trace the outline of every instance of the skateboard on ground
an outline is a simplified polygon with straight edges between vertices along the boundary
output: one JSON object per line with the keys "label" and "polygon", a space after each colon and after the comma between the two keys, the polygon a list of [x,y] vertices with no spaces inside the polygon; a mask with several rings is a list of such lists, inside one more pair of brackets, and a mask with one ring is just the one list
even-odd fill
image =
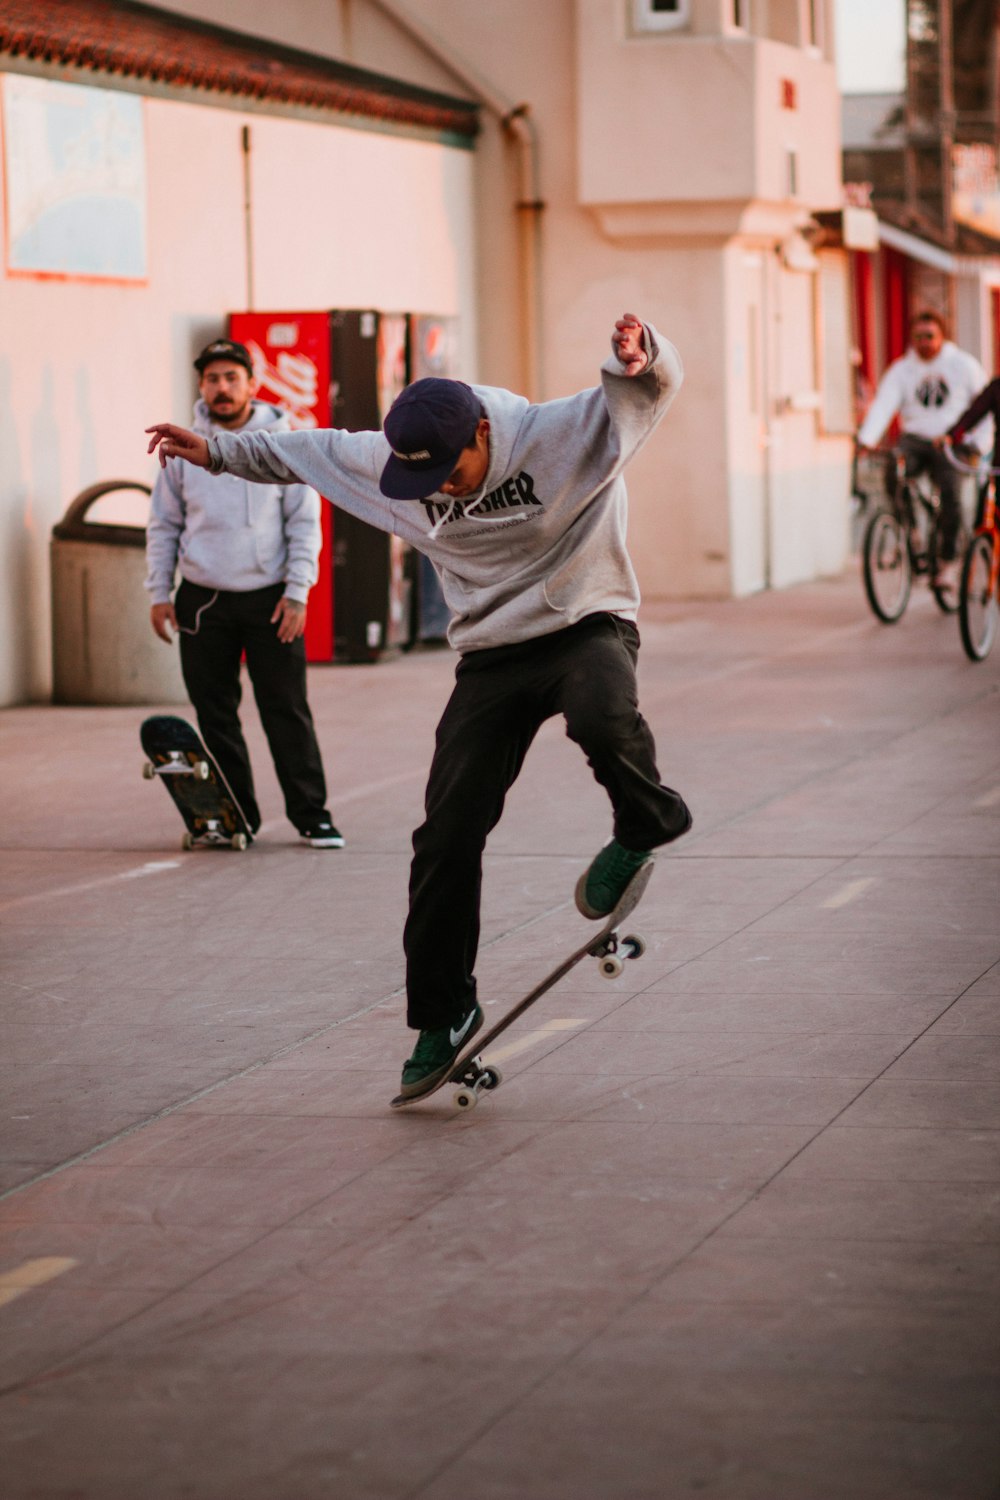
{"label": "skateboard on ground", "polygon": [[592,956],[598,959],[599,972],[606,978],[616,978],[622,973],[625,960],[640,958],[646,948],[642,939],[635,935],[619,936],[619,929],[638,904],[648,884],[655,861],[651,858],[640,867],[624,890],[618,903],[599,930],[549,974],[491,1027],[477,1036],[466,1052],[458,1057],[450,1071],[437,1083],[420,1094],[408,1096],[398,1095],[391,1100],[392,1107],[397,1108],[424,1100],[448,1083],[460,1085],[454,1101],[457,1108],[467,1110],[475,1106],[481,1092],[495,1089],[503,1079],[498,1067],[483,1062],[482,1052],[534,1003],[585,958]]}
{"label": "skateboard on ground", "polygon": [[187,828],[182,840],[182,847],[189,850],[197,845],[226,845],[244,851],[253,838],[245,816],[217,765],[205,749],[197,732],[187,721],[175,716],[162,715],[146,718],[139,733],[142,747],[148,758],[142,769],[145,779],[160,778],[181,813]]}

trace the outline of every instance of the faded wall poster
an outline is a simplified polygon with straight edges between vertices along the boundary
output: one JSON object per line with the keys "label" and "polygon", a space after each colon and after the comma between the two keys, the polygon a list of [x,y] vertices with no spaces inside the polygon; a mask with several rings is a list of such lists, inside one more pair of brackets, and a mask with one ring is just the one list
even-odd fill
{"label": "faded wall poster", "polygon": [[131,94],[9,74],[3,77],[3,135],[5,160],[7,269],[11,272],[138,280],[147,275],[145,154],[142,99]]}

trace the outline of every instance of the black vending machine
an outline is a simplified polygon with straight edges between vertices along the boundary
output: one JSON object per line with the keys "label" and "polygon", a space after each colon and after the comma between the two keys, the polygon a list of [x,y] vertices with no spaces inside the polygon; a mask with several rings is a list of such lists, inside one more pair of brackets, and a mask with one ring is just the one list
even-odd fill
{"label": "black vending machine", "polygon": [[[411,645],[414,629],[414,553],[401,539],[376,529],[340,509],[334,499],[333,556],[333,607],[334,661],[349,663],[374,662],[384,655]],[[330,354],[331,425],[353,431],[380,429],[386,410],[409,381],[409,320],[406,314],[390,314],[367,310],[339,310],[330,313]]]}

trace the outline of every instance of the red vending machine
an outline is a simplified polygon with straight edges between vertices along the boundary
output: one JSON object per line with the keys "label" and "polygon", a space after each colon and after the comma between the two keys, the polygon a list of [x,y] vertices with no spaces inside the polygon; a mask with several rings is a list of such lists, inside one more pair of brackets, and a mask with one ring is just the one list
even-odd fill
{"label": "red vending machine", "polygon": [[[379,429],[386,409],[408,381],[408,316],[366,310],[299,313],[232,313],[229,319],[229,336],[245,344],[253,360],[261,398],[286,409],[295,428],[334,426],[352,430]],[[337,508],[335,496],[322,507],[323,541],[318,580],[310,595],[306,633],[307,659],[311,662],[373,662],[386,652],[408,645],[412,637],[411,551],[401,540],[373,528]]]}
{"label": "red vending machine", "polygon": [[[332,426],[330,403],[330,352],[329,315],[321,313],[246,313],[230,314],[228,336],[244,344],[250,352],[259,386],[258,397],[286,410],[294,429]],[[310,594],[305,637],[307,661],[320,663],[334,659],[332,545],[334,519],[331,505],[322,504],[323,545],[319,562],[319,577]]]}

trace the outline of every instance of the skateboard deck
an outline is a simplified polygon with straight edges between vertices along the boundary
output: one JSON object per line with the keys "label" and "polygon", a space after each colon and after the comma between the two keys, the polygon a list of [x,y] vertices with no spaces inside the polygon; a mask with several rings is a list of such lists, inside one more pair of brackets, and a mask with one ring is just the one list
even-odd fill
{"label": "skateboard deck", "polygon": [[144,778],[161,780],[181,814],[187,827],[181,845],[186,849],[199,845],[226,845],[239,850],[246,850],[252,836],[244,814],[221,772],[191,724],[176,716],[163,715],[146,718],[140,729],[141,745],[148,759],[143,768]]}
{"label": "skateboard deck", "polygon": [[651,857],[640,867],[624,890],[618,903],[598,931],[553,970],[485,1032],[477,1033],[475,1040],[456,1060],[452,1068],[436,1084],[419,1094],[407,1096],[398,1095],[391,1100],[391,1107],[398,1108],[424,1100],[449,1083],[460,1084],[455,1100],[456,1107],[466,1109],[474,1107],[481,1092],[496,1088],[503,1079],[498,1068],[482,1061],[483,1051],[530,1007],[579,963],[591,955],[599,960],[599,970],[604,977],[615,978],[621,974],[626,960],[639,958],[646,949],[642,939],[634,935],[619,937],[619,929],[638,904],[647,887],[655,862]]}

